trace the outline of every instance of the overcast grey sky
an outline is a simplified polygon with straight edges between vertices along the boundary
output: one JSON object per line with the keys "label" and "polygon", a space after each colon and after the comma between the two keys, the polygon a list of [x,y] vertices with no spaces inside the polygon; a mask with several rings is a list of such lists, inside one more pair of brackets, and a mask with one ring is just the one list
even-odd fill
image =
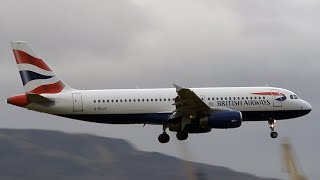
{"label": "overcast grey sky", "polygon": [[23,92],[23,90],[9,42],[13,40],[28,40],[60,77],[72,87],[80,89],[134,88],[138,86],[142,88],[171,87],[173,82],[185,87],[247,86],[262,86],[266,84],[290,89],[312,104],[314,110],[308,116],[289,121],[277,122],[280,138],[275,140],[269,139],[269,130],[266,122],[243,123],[240,128],[231,130],[216,130],[210,133],[191,136],[186,142],[191,152],[194,161],[229,167],[233,169],[263,176],[286,178],[286,174],[281,171],[280,139],[286,136],[291,138],[304,171],[311,179],[320,179],[319,164],[320,159],[319,130],[319,107],[320,31],[320,2],[315,0],[298,1],[294,0],[228,0],[224,1],[212,0],[119,0],[65,1],[31,0],[27,2],[15,0],[2,0],[0,8],[0,74],[2,85],[0,111],[1,115],[0,128],[31,128],[60,130],[70,132],[89,133],[126,139],[142,150],[160,152],[180,157],[178,142],[175,138],[175,134],[171,133],[172,141],[165,145],[158,143],[157,137],[162,130],[162,126],[122,125],[107,125],[81,122],[33,112],[4,104],[6,97]]}

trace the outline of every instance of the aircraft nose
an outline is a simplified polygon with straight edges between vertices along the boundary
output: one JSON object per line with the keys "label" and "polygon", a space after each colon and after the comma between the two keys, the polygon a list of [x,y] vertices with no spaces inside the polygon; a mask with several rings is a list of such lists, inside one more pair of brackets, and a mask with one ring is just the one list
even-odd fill
{"label": "aircraft nose", "polygon": [[305,110],[307,113],[306,113],[307,115],[310,111],[311,113],[312,107],[308,102],[307,102],[303,100],[303,105],[302,103],[301,109]]}

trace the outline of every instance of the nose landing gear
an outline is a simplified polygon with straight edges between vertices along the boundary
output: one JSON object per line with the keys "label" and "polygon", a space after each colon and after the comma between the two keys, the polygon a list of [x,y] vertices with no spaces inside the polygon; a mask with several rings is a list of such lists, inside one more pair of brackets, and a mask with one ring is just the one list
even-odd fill
{"label": "nose landing gear", "polygon": [[276,132],[275,131],[275,126],[276,120],[274,119],[270,119],[269,121],[268,119],[269,128],[271,129],[271,133],[270,134],[271,138],[277,138],[278,137],[278,133]]}

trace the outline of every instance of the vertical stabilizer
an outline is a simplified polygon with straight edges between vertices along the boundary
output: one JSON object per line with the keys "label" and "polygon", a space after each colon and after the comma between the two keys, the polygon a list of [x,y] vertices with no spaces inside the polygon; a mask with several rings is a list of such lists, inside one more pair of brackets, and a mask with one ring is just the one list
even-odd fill
{"label": "vertical stabilizer", "polygon": [[21,78],[24,88],[26,93],[35,94],[43,94],[48,93],[50,94],[59,93],[64,90],[71,90],[71,88],[66,85],[63,81],[58,78],[50,68],[44,61],[32,48],[27,42],[19,41],[12,41],[11,44],[16,61]]}

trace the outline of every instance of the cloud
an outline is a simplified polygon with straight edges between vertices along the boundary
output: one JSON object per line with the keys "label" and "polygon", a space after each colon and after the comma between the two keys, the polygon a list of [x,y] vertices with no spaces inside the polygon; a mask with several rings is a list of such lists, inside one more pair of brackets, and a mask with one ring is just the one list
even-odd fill
{"label": "cloud", "polygon": [[[47,61],[61,78],[73,87],[81,89],[110,88],[133,88],[137,85],[142,88],[171,87],[173,83],[189,87],[214,86],[248,86],[265,85],[278,86],[292,90],[308,101],[316,108],[320,106],[318,97],[319,59],[320,3],[312,0],[306,1],[272,0],[268,1],[258,0],[229,0],[225,1],[211,0],[162,0],[158,1],[142,0],[78,1],[74,0],[62,1],[31,0],[27,2],[15,0],[4,0],[0,7],[0,49],[1,53],[0,70],[2,85],[0,91],[3,98],[23,91],[9,44],[10,40],[27,40]],[[267,124],[259,123],[244,123],[242,128],[232,131],[215,131],[211,134],[192,136],[189,142],[192,146],[191,150],[198,161],[226,165],[239,170],[254,171],[266,176],[281,176],[280,165],[273,169],[278,142],[269,141]],[[161,127],[141,128],[137,126],[111,126],[73,121],[26,111],[0,103],[0,113],[8,119],[0,122],[1,127],[39,128],[60,129],[73,132],[85,132],[126,138],[144,150],[164,152],[179,156],[174,143],[163,147],[156,142],[157,135],[161,132]],[[291,121],[279,122],[281,134],[293,137],[298,145],[297,153],[310,152],[306,148],[315,145],[311,141],[316,139],[319,115],[313,112],[308,117]],[[316,174],[313,179],[319,179],[314,161],[307,161],[305,169]],[[211,156],[212,152],[233,155],[227,160],[222,156]],[[258,145],[262,150],[269,149],[262,154],[252,149]],[[309,153],[315,156],[319,146]],[[246,152],[245,156],[239,156],[239,152]],[[241,165],[242,162],[248,162],[246,167]],[[260,169],[255,165],[260,162],[266,162],[259,165]],[[301,133],[307,138],[302,140]],[[206,148],[202,146],[206,141]]]}
{"label": "cloud", "polygon": [[120,0],[113,0],[107,1],[97,0],[84,2],[80,2],[75,0],[64,1],[60,0],[56,1],[49,1],[33,0],[26,2],[15,0],[5,2],[1,7],[0,16],[0,22],[2,25],[0,38],[7,41],[16,40],[27,40],[39,46],[41,51],[49,54],[53,53],[58,54],[71,54],[75,53],[84,54],[88,53],[103,56],[120,56],[125,53],[127,47],[139,34],[147,29],[150,23],[144,13],[143,9],[130,1]]}

